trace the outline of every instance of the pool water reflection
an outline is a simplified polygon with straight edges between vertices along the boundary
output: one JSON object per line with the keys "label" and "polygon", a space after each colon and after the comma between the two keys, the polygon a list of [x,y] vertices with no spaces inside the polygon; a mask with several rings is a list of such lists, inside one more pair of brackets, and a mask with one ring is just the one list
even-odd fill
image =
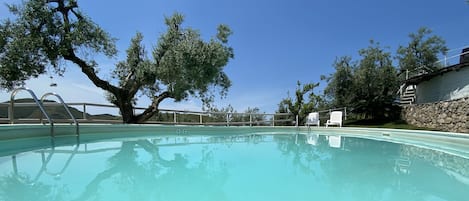
{"label": "pool water reflection", "polygon": [[469,195],[469,159],[423,148],[387,142],[333,135],[302,134],[276,135],[250,135],[214,136],[188,136],[174,135],[115,139],[107,141],[80,143],[64,146],[57,146],[7,155],[0,158],[0,200],[198,200],[357,200],[466,200]]}

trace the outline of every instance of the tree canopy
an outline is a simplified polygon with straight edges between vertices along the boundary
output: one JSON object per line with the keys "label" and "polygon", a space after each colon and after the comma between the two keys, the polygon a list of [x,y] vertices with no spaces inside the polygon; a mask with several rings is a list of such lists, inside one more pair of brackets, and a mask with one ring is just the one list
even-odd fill
{"label": "tree canopy", "polygon": [[399,46],[397,53],[397,58],[399,62],[399,65],[401,72],[408,71],[412,74],[416,74],[427,73],[432,72],[440,67],[445,64],[438,63],[438,55],[445,55],[449,48],[446,47],[444,39],[439,36],[435,35],[431,35],[432,31],[428,28],[422,27],[415,33],[409,34],[410,42],[405,46]]}
{"label": "tree canopy", "polygon": [[[77,56],[76,52],[79,50],[86,50],[92,53],[101,53],[110,57],[115,55],[117,51],[114,44],[115,39],[93,22],[78,9],[77,1],[72,0],[68,1],[64,0],[53,0],[41,1],[33,0],[31,1],[25,1],[23,5],[8,5],[10,12],[15,15],[15,19],[5,19],[0,25],[0,86],[10,89],[21,84],[26,80],[32,77],[36,77],[45,72],[48,66],[52,66],[54,71],[61,74],[65,71],[65,66],[59,65],[61,60],[69,60],[80,64],[89,77],[95,77],[95,69],[98,65],[92,60],[86,60]],[[103,80],[96,79],[99,83]]]}
{"label": "tree canopy", "polygon": [[352,108],[354,113],[358,114],[362,114],[364,118],[386,118],[389,114],[396,97],[395,93],[398,87],[397,76],[397,72],[395,68],[392,64],[391,54],[374,41],[370,41],[370,45],[366,48],[359,50],[360,60],[352,62],[352,58],[347,56],[338,58],[333,64],[337,72],[325,78],[329,85],[325,89],[326,96],[330,98],[334,107],[347,107]]}
{"label": "tree canopy", "polygon": [[370,46],[359,51],[359,53],[362,58],[359,62],[354,74],[355,98],[354,103],[354,109],[359,112],[365,115],[365,118],[380,118],[384,117],[384,112],[390,108],[395,100],[398,85],[397,78],[397,73],[395,68],[392,64],[391,54],[387,52],[377,43],[371,40]]}
{"label": "tree canopy", "polygon": [[311,83],[303,84],[299,81],[297,81],[297,88],[295,92],[295,96],[293,100],[289,95],[287,98],[282,99],[278,106],[280,107],[277,112],[282,113],[290,113],[294,116],[298,116],[298,124],[304,124],[307,114],[316,110],[320,109],[324,104],[324,100],[319,96],[314,93],[314,88],[318,87],[320,83]]}
{"label": "tree canopy", "polygon": [[[152,52],[152,59],[148,58],[147,52],[142,44],[143,35],[139,33],[132,39],[131,44],[127,51],[127,59],[118,63],[113,73],[113,78],[119,80],[117,84],[99,77],[97,73],[98,63],[78,53],[84,51],[95,54],[102,54],[109,57],[116,56],[115,40],[88,17],[80,11],[76,0],[54,0],[38,1],[26,1],[21,5],[8,5],[9,9],[17,17],[13,19],[6,19],[0,26],[0,85],[5,88],[11,89],[32,77],[45,73],[50,65],[56,73],[61,74],[65,72],[65,67],[59,63],[64,60],[76,64],[87,77],[98,87],[108,92],[108,97],[112,103],[119,107],[125,123],[136,123],[145,121],[158,112],[158,106],[164,99],[171,98],[176,101],[180,101],[192,96],[203,99],[204,103],[208,103],[213,100],[214,92],[219,88],[222,95],[226,93],[231,84],[227,75],[223,72],[223,68],[234,55],[232,48],[227,45],[229,36],[233,33],[227,25],[219,25],[216,36],[208,41],[204,41],[197,30],[183,27],[184,16],[178,13],[166,18],[165,23],[167,27],[167,32],[160,36]],[[152,104],[141,114],[135,114],[133,109],[135,98],[138,93],[146,95],[152,100]]]}
{"label": "tree canopy", "polygon": [[333,65],[335,69],[334,73],[328,76],[322,76],[322,80],[327,80],[328,84],[324,91],[326,97],[331,103],[333,107],[346,107],[353,108],[353,112],[366,119],[383,119],[396,118],[399,114],[395,104],[399,82],[409,77],[404,75],[412,76],[431,72],[439,68],[443,65],[437,62],[440,55],[446,54],[447,48],[443,39],[439,36],[431,35],[432,31],[427,28],[420,28],[417,32],[409,35],[410,41],[408,45],[404,46],[399,46],[395,58],[398,63],[401,77],[398,77],[397,67],[394,66],[391,53],[382,48],[379,43],[372,41],[368,47],[358,51],[361,60],[352,60],[352,58],[347,56],[337,58]]}
{"label": "tree canopy", "polygon": [[324,93],[329,100],[330,100],[333,107],[342,107],[352,105],[355,94],[353,86],[354,79],[353,76],[353,71],[356,67],[354,63],[352,63],[352,58],[348,56],[342,56],[344,57],[337,58],[334,62],[333,67],[337,70],[333,74],[328,77],[324,76],[321,77],[322,80],[326,80],[328,83],[324,91]]}

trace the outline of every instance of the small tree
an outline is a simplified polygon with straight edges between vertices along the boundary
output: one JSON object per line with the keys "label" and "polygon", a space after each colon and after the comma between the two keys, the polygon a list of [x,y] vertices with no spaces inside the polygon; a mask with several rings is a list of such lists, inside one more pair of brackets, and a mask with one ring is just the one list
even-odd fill
{"label": "small tree", "polygon": [[443,39],[439,36],[433,35],[429,35],[433,32],[429,29],[422,26],[416,33],[409,34],[410,40],[407,46],[400,46],[397,51],[397,58],[399,62],[400,71],[403,75],[407,74],[407,71],[412,74],[416,74],[427,73],[432,72],[442,66],[442,63],[437,63],[439,55],[445,55],[448,50]]}
{"label": "small tree", "polygon": [[[316,95],[313,91],[315,87],[319,86],[319,83],[310,83],[302,85],[300,81],[297,81],[297,88],[295,92],[295,99],[288,97],[282,100],[279,104],[279,108],[278,113],[291,113],[295,116],[298,116],[298,124],[304,124],[306,116],[311,112],[318,109],[318,106],[321,104],[322,100],[320,96]],[[304,97],[307,96],[307,99]]]}
{"label": "small tree", "polygon": [[[108,97],[119,109],[125,123],[139,123],[147,120],[158,113],[159,103],[168,98],[180,101],[192,96],[202,99],[204,103],[209,103],[213,98],[214,87],[219,87],[223,96],[231,85],[229,78],[222,70],[233,55],[232,47],[227,46],[228,36],[232,33],[227,25],[219,25],[217,35],[207,42],[202,40],[198,31],[182,27],[184,17],[177,13],[170,17],[166,18],[167,32],[160,37],[157,44],[153,50],[152,59],[148,59],[144,48],[141,43],[143,37],[139,32],[132,40],[131,45],[127,51],[127,59],[118,64],[113,74],[118,81],[117,86],[97,76],[98,64],[93,60],[77,54],[84,50],[90,53],[101,53],[112,58],[116,53],[114,39],[80,11],[76,0],[47,0],[41,1],[32,0],[24,2],[22,6],[9,5],[10,11],[17,17],[13,20],[7,19],[0,26],[0,86],[11,89],[32,77],[36,77],[45,72],[46,67],[51,66],[57,74],[62,74],[66,69],[58,63],[63,60],[76,64],[87,77],[98,87],[108,92]],[[148,96],[152,102],[150,106],[140,114],[135,114],[133,109],[137,94],[143,94]]]}

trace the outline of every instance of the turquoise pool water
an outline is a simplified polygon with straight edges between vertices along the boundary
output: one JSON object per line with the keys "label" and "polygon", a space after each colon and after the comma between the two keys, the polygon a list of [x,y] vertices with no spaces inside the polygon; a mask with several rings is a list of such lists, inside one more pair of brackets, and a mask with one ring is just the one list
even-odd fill
{"label": "turquoise pool water", "polygon": [[[430,148],[439,146],[414,145],[410,143],[398,143],[386,138],[365,138],[347,134],[346,130],[333,129],[329,130],[263,129],[173,127],[155,127],[154,128],[107,129],[100,132],[83,134],[79,137],[70,136],[33,138],[0,141],[0,200],[68,200],[139,200],[167,200],[172,201],[195,200],[217,201],[312,200],[329,200],[333,201],[350,200],[390,200],[467,201],[469,196],[469,151],[460,148],[453,152],[448,149],[436,150]],[[386,137],[395,134],[391,131],[386,131]]]}

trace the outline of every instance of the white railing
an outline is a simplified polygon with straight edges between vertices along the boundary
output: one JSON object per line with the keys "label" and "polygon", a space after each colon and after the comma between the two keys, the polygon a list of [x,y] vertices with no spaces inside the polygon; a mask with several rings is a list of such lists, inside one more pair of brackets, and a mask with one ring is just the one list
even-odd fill
{"label": "white railing", "polygon": [[[469,52],[462,52],[463,49],[468,48],[469,48],[469,46],[465,46],[461,47],[453,49],[447,51],[447,54],[453,55],[451,56],[444,55],[443,59],[442,59],[436,62],[439,63],[440,63],[444,66],[447,66],[454,65],[459,63],[459,60],[456,59],[458,59],[462,56],[468,54],[469,54]],[[454,52],[457,52],[457,54],[452,53]]]}
{"label": "white railing", "polygon": [[349,110],[347,107],[344,107],[340,108],[335,108],[326,110],[316,111],[319,113],[319,117],[321,120],[322,123],[322,120],[326,120],[329,119],[331,112],[336,111],[342,111],[343,113],[343,120],[347,120],[347,118],[350,114]]}
{"label": "white railing", "polygon": [[[469,54],[469,50],[468,52],[462,52],[463,49],[468,48],[469,48],[469,46],[465,46],[463,47],[457,48],[447,51],[445,55],[443,55],[443,58],[433,63],[435,66],[439,66],[442,68],[458,64],[460,63],[460,57]],[[407,70],[405,73],[406,73],[406,79],[408,79],[411,77],[420,75],[425,74],[431,71],[429,67],[427,66],[421,66],[412,71]],[[459,52],[455,54],[454,52]],[[450,56],[447,55],[449,54]]]}
{"label": "white railing", "polygon": [[[303,126],[298,124],[298,117],[290,113],[235,113],[213,112],[207,112],[180,110],[159,109],[160,115],[157,115],[145,123],[156,124],[189,125],[208,125],[231,126]],[[72,116],[79,122],[94,123],[122,123],[121,117],[117,115],[102,117],[95,115],[91,115],[86,111],[89,111],[90,107],[109,108],[119,109],[115,105],[107,104],[83,103],[67,103],[67,105],[75,108],[76,109]],[[322,120],[328,119],[331,111],[343,111],[344,115],[344,120],[347,120],[348,113],[346,107],[319,111],[311,111],[314,112],[318,112]],[[19,118],[15,119],[15,122],[22,123],[33,123],[38,122],[43,117],[37,116],[30,119]],[[61,107],[64,105],[54,102],[43,102],[44,108],[49,109],[52,107]],[[13,113],[17,107],[31,107],[36,105],[33,103],[14,103]],[[10,115],[0,113],[0,123],[10,123]],[[0,110],[2,107],[10,109],[10,104],[6,103],[0,103]],[[70,119],[53,119],[57,122],[70,122]],[[137,111],[147,109],[142,107],[133,108]]]}
{"label": "white railing", "polygon": [[[160,121],[157,116],[144,123],[176,124],[197,125],[213,125],[236,126],[269,126],[286,125],[290,126],[295,125],[295,117],[289,113],[233,113],[211,112],[190,111],[183,110],[159,109],[160,115]],[[88,114],[90,107],[109,108],[119,109],[115,105],[107,104],[83,103],[67,103],[67,105],[75,108],[79,113],[75,112],[72,118],[76,118],[76,120],[80,122],[97,123],[122,123],[121,117],[117,115],[102,117]],[[0,108],[4,107],[14,112],[16,107],[29,107],[36,105],[33,103],[15,103],[13,108],[11,108],[9,103],[0,103]],[[21,123],[26,122],[38,122],[43,116],[38,116],[27,119],[15,118],[15,122]],[[13,115],[5,114],[0,114],[0,123],[8,123]],[[44,102],[43,105],[47,108],[63,106],[61,104],[54,102]],[[134,110],[137,111],[147,109],[142,107],[135,107]],[[68,122],[71,120],[66,119],[62,119],[63,122]],[[59,119],[53,119],[58,122],[62,120]]]}

